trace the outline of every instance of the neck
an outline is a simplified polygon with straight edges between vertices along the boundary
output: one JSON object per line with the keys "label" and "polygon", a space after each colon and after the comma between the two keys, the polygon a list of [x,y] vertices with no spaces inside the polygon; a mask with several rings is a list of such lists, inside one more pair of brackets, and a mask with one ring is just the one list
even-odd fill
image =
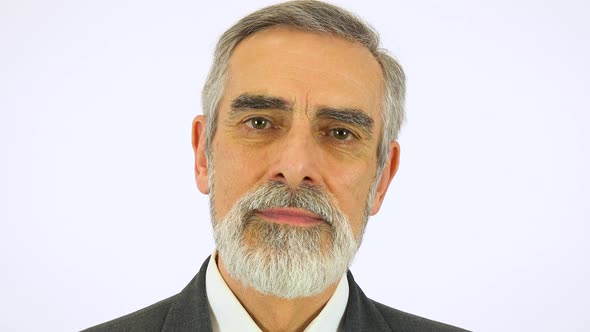
{"label": "neck", "polygon": [[334,283],[321,293],[310,297],[290,299],[280,298],[263,294],[252,288],[244,285],[238,280],[232,278],[223,263],[222,257],[218,255],[217,264],[221,275],[228,286],[245,309],[259,327],[264,331],[303,331],[313,320],[318,315],[335,291],[338,282]]}

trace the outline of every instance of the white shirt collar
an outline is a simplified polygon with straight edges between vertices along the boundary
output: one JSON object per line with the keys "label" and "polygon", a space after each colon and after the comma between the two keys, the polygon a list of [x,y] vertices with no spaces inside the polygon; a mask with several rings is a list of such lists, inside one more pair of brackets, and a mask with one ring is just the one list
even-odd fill
{"label": "white shirt collar", "polygon": [[[214,251],[208,264],[206,275],[206,290],[209,303],[209,308],[212,327],[213,332],[239,331],[250,332],[260,332],[261,330],[249,315],[224,281],[218,269],[216,262],[217,251]],[[334,293],[322,310],[303,332],[343,331],[343,318],[348,300],[349,290],[349,286],[345,274],[340,280]]]}

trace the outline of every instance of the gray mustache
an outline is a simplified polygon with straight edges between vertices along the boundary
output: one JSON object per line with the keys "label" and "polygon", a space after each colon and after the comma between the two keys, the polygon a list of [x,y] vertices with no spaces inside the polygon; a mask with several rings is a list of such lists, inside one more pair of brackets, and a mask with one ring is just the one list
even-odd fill
{"label": "gray mustache", "polygon": [[305,209],[310,211],[316,214],[330,225],[332,225],[336,219],[341,217],[340,211],[334,207],[329,194],[324,192],[320,186],[307,184],[303,184],[294,189],[281,182],[275,181],[269,181],[255,188],[244,197],[241,205],[244,209],[245,214],[249,217],[253,216],[256,210],[272,208],[285,208],[287,207]]}

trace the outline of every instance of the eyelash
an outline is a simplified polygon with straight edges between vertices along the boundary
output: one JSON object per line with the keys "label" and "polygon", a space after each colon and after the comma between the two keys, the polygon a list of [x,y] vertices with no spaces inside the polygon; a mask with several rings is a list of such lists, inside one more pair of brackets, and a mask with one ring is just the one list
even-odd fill
{"label": "eyelash", "polygon": [[[261,130],[268,129],[272,127],[273,127],[273,123],[269,120],[266,118],[258,116],[254,117],[252,117],[245,120],[242,122],[251,130]],[[252,122],[255,120],[258,120],[265,121],[267,125],[265,128],[255,128]]]}
{"label": "eyelash", "polygon": [[[359,140],[360,138],[358,134],[352,130],[344,127],[334,127],[336,128],[331,128],[327,130],[322,133],[323,136],[330,136],[337,140],[337,141],[349,143],[353,140]],[[269,119],[259,116],[255,116],[257,117],[252,117],[245,120],[242,123],[246,125],[251,131],[259,131],[269,129],[273,127],[273,123]],[[339,139],[335,137],[335,131],[343,131],[347,132],[347,138],[343,139]],[[255,128],[252,122],[256,120],[265,121],[266,123],[264,128]]]}
{"label": "eyelash", "polygon": [[[348,143],[353,140],[359,140],[359,137],[354,131],[344,127],[334,127],[336,128],[331,128],[327,130],[325,135],[329,135],[338,141],[342,142],[346,142]],[[347,135],[345,139],[339,139],[335,137],[337,131],[344,131],[348,134]]]}

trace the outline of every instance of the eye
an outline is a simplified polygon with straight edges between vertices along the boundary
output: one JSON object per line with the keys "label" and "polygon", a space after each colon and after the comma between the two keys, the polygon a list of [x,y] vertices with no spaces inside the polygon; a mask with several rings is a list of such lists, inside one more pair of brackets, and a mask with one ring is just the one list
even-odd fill
{"label": "eye", "polygon": [[344,128],[335,128],[330,130],[333,137],[339,140],[349,140],[353,138],[354,136],[350,131]]}
{"label": "eye", "polygon": [[245,122],[247,126],[251,127],[251,128],[260,130],[262,129],[266,129],[270,127],[270,121],[264,118],[260,117],[256,117],[250,119]]}

